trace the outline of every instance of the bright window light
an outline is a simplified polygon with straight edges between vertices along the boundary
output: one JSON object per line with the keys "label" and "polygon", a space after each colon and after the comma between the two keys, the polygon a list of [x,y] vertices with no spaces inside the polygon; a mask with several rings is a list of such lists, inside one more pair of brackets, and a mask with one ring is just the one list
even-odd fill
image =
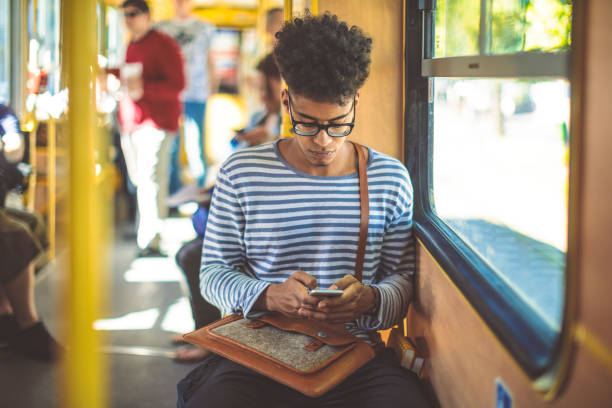
{"label": "bright window light", "polygon": [[192,317],[191,308],[189,301],[187,297],[181,297],[169,307],[162,321],[161,326],[162,330],[178,333],[187,333],[193,331],[195,327],[195,324]]}
{"label": "bright window light", "polygon": [[142,311],[129,313],[115,318],[101,319],[94,322],[94,329],[97,330],[113,331],[118,330],[148,330],[153,328],[160,314],[158,307]]}

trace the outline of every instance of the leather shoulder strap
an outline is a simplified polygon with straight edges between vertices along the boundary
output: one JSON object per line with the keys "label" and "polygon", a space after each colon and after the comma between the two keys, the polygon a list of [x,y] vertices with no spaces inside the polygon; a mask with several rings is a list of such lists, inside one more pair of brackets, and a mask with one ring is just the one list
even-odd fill
{"label": "leather shoulder strap", "polygon": [[366,149],[359,144],[352,142],[357,153],[358,159],[358,167],[360,194],[360,228],[357,255],[355,265],[355,276],[358,281],[362,282],[363,266],[365,255],[365,249],[367,241],[369,222],[369,199],[367,173],[367,164],[364,150]]}

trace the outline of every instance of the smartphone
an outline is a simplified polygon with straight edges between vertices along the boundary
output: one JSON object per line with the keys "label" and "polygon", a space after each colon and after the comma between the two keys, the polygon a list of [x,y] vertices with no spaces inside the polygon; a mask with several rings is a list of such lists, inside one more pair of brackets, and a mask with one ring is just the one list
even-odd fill
{"label": "smartphone", "polygon": [[309,294],[313,296],[324,297],[337,297],[342,295],[343,294],[343,290],[323,289],[321,289],[317,288],[310,291]]}

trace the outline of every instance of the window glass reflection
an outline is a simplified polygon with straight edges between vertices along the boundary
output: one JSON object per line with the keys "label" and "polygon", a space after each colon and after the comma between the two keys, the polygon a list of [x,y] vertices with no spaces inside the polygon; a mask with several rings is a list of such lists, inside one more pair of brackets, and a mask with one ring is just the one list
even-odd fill
{"label": "window glass reflection", "polygon": [[437,215],[486,261],[551,328],[558,330],[561,322],[564,287],[565,256],[567,243],[569,83],[562,80],[538,81],[508,80],[453,80],[437,78],[435,82],[433,153],[433,200]]}

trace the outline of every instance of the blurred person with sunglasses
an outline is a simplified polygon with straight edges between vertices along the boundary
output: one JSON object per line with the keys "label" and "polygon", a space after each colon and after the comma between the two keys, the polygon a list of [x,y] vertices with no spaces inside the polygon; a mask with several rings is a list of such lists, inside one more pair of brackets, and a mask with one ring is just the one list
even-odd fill
{"label": "blurred person with sunglasses", "polygon": [[161,219],[167,215],[168,210],[165,200],[168,194],[168,170],[170,163],[170,151],[176,137],[182,108],[179,97],[185,86],[185,79],[183,58],[178,44],[169,36],[153,28],[148,3],[143,0],[125,0],[121,6],[123,10],[125,25],[131,37],[126,53],[125,62],[120,68],[108,71],[119,77],[126,90],[119,102],[119,119],[121,127],[121,145],[125,158],[129,176],[136,188],[138,210],[137,243],[139,250],[139,256],[158,256],[163,255],[160,248]]}

